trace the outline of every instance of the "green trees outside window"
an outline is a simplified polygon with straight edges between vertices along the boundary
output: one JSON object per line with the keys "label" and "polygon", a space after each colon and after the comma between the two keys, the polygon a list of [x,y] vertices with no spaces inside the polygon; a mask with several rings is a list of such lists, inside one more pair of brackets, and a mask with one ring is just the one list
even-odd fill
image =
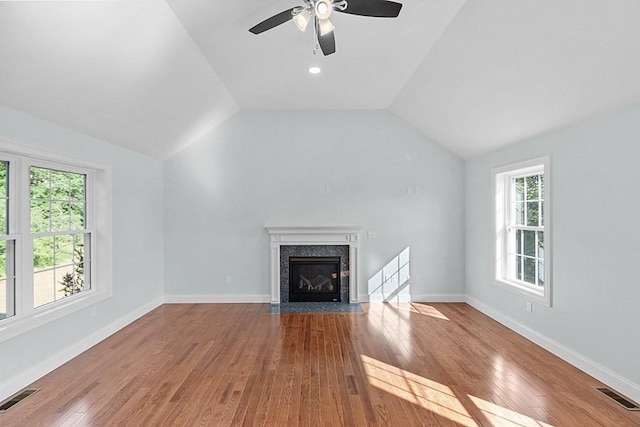
{"label": "green trees outside window", "polygon": [[88,234],[85,229],[86,217],[86,175],[37,167],[30,167],[30,225],[33,236],[34,294],[34,303],[36,307],[85,290],[85,248],[87,244]]}

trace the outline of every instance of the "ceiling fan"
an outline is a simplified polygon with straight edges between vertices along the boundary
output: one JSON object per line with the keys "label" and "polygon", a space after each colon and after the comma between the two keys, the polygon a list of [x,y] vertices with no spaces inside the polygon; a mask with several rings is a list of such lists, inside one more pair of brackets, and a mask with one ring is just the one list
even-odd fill
{"label": "ceiling fan", "polygon": [[297,6],[279,13],[263,21],[248,30],[252,33],[259,34],[286,22],[292,20],[301,31],[305,31],[309,23],[313,21],[314,36],[317,41],[315,51],[318,45],[325,56],[335,52],[335,46],[334,27],[329,19],[333,11],[362,16],[394,18],[398,16],[402,7],[401,3],[385,0],[303,0],[305,4],[301,6]]}

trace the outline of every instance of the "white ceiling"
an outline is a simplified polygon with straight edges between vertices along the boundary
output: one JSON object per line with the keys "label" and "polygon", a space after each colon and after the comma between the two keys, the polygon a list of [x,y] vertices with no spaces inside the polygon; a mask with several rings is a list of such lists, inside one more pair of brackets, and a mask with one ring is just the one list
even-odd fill
{"label": "white ceiling", "polygon": [[[0,104],[14,108],[158,158],[166,158],[242,109],[387,109],[465,159],[476,156],[521,139],[549,131],[640,100],[640,0],[406,0],[398,19],[369,18],[339,13],[333,14],[337,52],[327,57],[314,53],[312,32],[300,33],[291,21],[257,36],[247,29],[270,16],[301,3],[297,0],[247,0],[243,1],[183,0],[123,0],[115,1],[0,1]],[[321,65],[323,73],[313,76],[305,71],[311,65]]]}

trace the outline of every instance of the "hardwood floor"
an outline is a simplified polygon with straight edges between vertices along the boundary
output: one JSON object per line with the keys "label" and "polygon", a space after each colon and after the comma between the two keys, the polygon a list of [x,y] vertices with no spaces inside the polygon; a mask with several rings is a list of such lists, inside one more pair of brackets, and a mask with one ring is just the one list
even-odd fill
{"label": "hardwood floor", "polygon": [[413,304],[364,304],[365,313],[269,314],[265,304],[163,305],[30,386],[41,390],[0,416],[0,426],[215,426],[248,425],[285,426],[461,426],[640,426],[640,413],[628,412],[594,389],[602,384],[465,304]]}

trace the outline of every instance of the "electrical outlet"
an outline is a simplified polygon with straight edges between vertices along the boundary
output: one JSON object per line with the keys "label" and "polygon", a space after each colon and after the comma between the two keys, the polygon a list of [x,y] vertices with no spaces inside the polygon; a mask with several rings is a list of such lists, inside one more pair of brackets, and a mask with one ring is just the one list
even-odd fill
{"label": "electrical outlet", "polygon": [[526,311],[528,312],[532,312],[532,303],[530,302],[526,302]]}
{"label": "electrical outlet", "polygon": [[376,231],[368,231],[367,234],[367,238],[370,239],[375,239],[376,237]]}
{"label": "electrical outlet", "polygon": [[228,284],[232,283],[231,282],[231,276],[229,275],[228,274],[225,278],[225,282]]}

